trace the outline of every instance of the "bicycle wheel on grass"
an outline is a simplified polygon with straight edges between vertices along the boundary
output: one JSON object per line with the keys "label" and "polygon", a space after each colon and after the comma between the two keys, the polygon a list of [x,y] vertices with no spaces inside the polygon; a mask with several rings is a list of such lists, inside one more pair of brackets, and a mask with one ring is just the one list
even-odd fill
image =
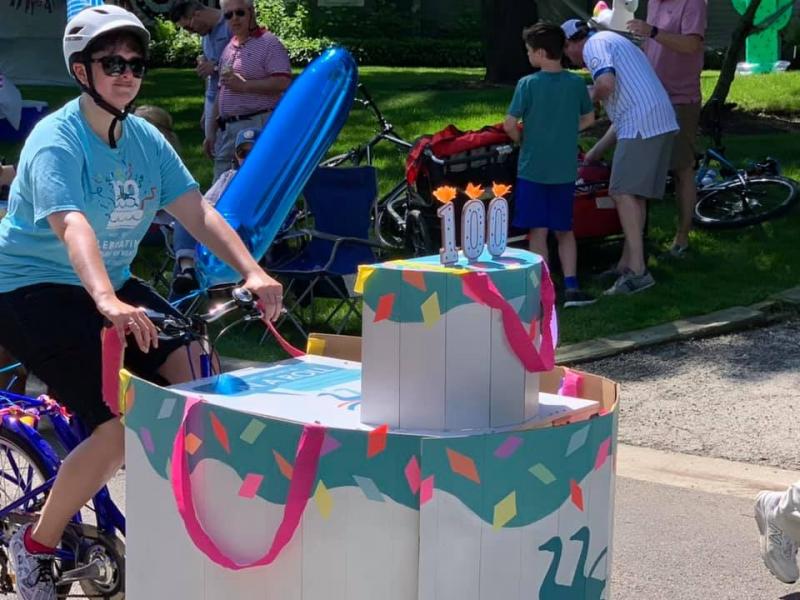
{"label": "bicycle wheel on grass", "polygon": [[697,226],[709,229],[723,229],[743,227],[765,221],[786,213],[798,199],[797,183],[790,179],[778,176],[761,176],[747,179],[743,182],[735,180],[704,193],[700,191],[700,197],[695,206],[693,220]]}
{"label": "bicycle wheel on grass", "polygon": [[406,244],[406,216],[408,209],[410,192],[404,182],[390,191],[377,209],[377,214],[374,225],[376,239],[383,245],[391,249],[398,250],[403,249]]}

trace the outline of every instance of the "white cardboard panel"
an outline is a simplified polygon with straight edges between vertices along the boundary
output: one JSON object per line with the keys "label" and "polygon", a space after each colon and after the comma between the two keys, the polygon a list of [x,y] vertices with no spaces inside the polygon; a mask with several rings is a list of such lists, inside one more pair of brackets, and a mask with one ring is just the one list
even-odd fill
{"label": "white cardboard panel", "polygon": [[[151,600],[163,598],[205,598],[204,563],[206,558],[198,552],[188,537],[178,513],[170,485],[153,470],[137,435],[126,428],[126,510],[127,526],[126,547],[126,597],[130,600]],[[151,560],[153,556],[170,557],[180,557],[179,567],[171,560]]]}
{"label": "white cardboard panel", "polygon": [[[510,426],[521,423],[525,418],[525,395],[526,391],[525,370],[508,343],[504,330],[502,320],[502,312],[493,309],[491,323],[491,427],[498,427]],[[521,304],[522,298],[510,302],[516,309]]]}
{"label": "white cardboard panel", "polygon": [[375,313],[364,303],[362,325],[362,396],[368,400],[361,403],[361,418],[364,423],[378,425],[386,423],[394,427],[398,426],[400,418],[399,412],[400,374],[400,325],[387,320],[374,323]]}
{"label": "white cardboard panel", "polygon": [[[422,323],[401,323],[400,328],[400,373],[405,374],[400,380],[400,427],[406,429],[444,430],[445,426],[445,408],[446,320],[442,318],[429,327]],[[444,299],[440,299],[440,306],[444,305]]]}
{"label": "white cardboard panel", "polygon": [[438,522],[439,534],[436,555],[434,559],[438,563],[437,572],[436,600],[480,600],[480,571],[482,519],[464,507],[461,501],[447,493],[437,489],[432,501],[440,504],[438,512]]}
{"label": "white cardboard panel", "polygon": [[[302,528],[298,528],[292,539],[273,563],[265,569],[267,573],[267,579],[265,583],[268,600],[305,600],[304,592],[302,584],[303,580],[303,569],[302,550],[305,545]],[[227,594],[215,600],[233,600],[234,596]]]}
{"label": "white cardboard panel", "polygon": [[539,548],[558,534],[558,519],[556,515],[549,515],[542,519],[525,527],[520,542],[520,591],[518,596],[519,600],[528,600],[538,597],[539,588],[547,573],[556,564],[554,554]]}
{"label": "white cardboard panel", "polygon": [[302,587],[305,600],[348,600],[346,591],[347,575],[347,554],[341,540],[347,539],[349,511],[347,494],[341,489],[328,490],[332,500],[331,514],[325,519],[313,498],[309,502],[305,511],[301,527],[303,537],[314,542],[303,545],[302,554]]}
{"label": "white cardboard panel", "polygon": [[446,375],[445,406],[445,427],[451,430],[490,427],[491,419],[490,405],[487,401],[491,394],[490,375],[490,347],[486,342],[491,334],[491,309],[473,303],[457,307],[447,313],[445,371]]}
{"label": "white cardboard panel", "polygon": [[481,554],[480,559],[480,600],[512,599],[519,598],[522,574],[521,553],[521,547],[524,528],[510,528],[494,529],[490,523],[482,522]]}
{"label": "white cardboard panel", "polygon": [[[419,552],[419,562],[418,600],[437,600],[438,565],[437,560],[439,545],[439,503],[430,501],[420,507]],[[424,453],[422,458],[424,462]]]}

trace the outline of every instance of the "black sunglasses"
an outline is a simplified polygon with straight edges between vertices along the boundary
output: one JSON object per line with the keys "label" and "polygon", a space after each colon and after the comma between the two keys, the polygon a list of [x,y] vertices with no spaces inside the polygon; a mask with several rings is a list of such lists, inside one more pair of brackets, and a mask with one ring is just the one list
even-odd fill
{"label": "black sunglasses", "polygon": [[224,19],[228,20],[232,19],[235,14],[238,17],[244,17],[248,12],[244,9],[237,9],[232,11],[227,11],[223,13]]}
{"label": "black sunglasses", "polygon": [[142,78],[146,69],[146,64],[143,58],[138,57],[127,60],[119,55],[110,55],[96,59],[92,59],[91,62],[96,63],[100,63],[104,73],[110,77],[119,77],[125,72],[126,68],[130,68],[132,75],[136,78]]}
{"label": "black sunglasses", "polygon": [[251,151],[251,148],[243,148],[236,150],[235,154],[239,159],[244,160],[248,156]]}

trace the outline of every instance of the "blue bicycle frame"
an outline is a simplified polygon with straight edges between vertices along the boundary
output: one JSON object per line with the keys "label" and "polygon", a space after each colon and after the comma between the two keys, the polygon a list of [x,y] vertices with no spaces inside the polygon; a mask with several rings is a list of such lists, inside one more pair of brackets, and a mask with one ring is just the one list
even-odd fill
{"label": "blue bicycle frame", "polygon": [[[21,420],[21,416],[29,415],[37,419],[48,416],[52,424],[55,434],[66,451],[70,452],[88,436],[83,424],[75,417],[68,419],[57,404],[0,390],[0,409],[15,409],[2,415],[2,426],[27,440],[42,460],[46,481],[34,489],[30,490],[20,498],[0,509],[0,519],[6,518],[14,511],[23,508],[51,488],[55,480],[61,461],[51,446],[36,429]],[[113,536],[116,530],[125,535],[125,517],[114,503],[107,488],[103,487],[93,498],[92,502],[95,510],[98,530],[106,535]],[[0,476],[16,484],[23,483],[23,490],[25,478],[9,452],[7,456],[17,481],[6,472],[0,472]],[[59,549],[56,555],[63,560],[71,561],[76,558],[71,551]],[[82,522],[80,512],[72,518],[71,522],[77,524]],[[28,474],[27,479],[29,485],[32,474]]]}
{"label": "blue bicycle frame", "polygon": [[[28,491],[20,498],[0,509],[0,520],[7,518],[14,511],[31,507],[33,502],[53,486],[61,461],[51,446],[35,428],[23,421],[23,417],[32,417],[36,422],[43,417],[49,418],[57,437],[68,454],[88,437],[88,432],[76,416],[68,418],[58,402],[20,395],[0,389],[0,426],[28,441],[42,461],[45,482],[33,489]],[[113,501],[105,485],[92,499],[96,515],[98,531],[110,537],[118,531],[125,535],[125,517]],[[207,326],[203,321],[201,336],[202,351],[199,357],[201,378],[208,377],[214,374],[213,361],[207,345]],[[33,472],[23,475],[14,460],[11,452],[6,452],[13,474],[0,471],[0,476],[23,489],[30,486]],[[65,561],[76,561],[74,553],[65,549],[57,549],[56,557]],[[190,299],[202,292],[197,292],[177,301],[172,306],[178,306],[185,300]],[[80,512],[72,517],[71,523],[80,525],[82,521]],[[13,365],[2,370],[18,366]]]}

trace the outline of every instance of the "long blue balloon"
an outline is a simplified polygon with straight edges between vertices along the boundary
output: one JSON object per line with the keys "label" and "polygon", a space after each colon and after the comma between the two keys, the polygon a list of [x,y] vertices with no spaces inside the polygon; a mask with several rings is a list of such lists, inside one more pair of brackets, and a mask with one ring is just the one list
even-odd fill
{"label": "long blue balloon", "polygon": [[[239,235],[253,256],[258,260],[264,255],[312,173],[338,135],[347,118],[355,97],[357,81],[357,67],[351,55],[343,48],[330,48],[312,62],[292,84],[284,95],[246,160],[217,203],[216,208]],[[197,261],[202,284],[208,286],[239,281],[240,276],[203,246],[198,244]]]}

